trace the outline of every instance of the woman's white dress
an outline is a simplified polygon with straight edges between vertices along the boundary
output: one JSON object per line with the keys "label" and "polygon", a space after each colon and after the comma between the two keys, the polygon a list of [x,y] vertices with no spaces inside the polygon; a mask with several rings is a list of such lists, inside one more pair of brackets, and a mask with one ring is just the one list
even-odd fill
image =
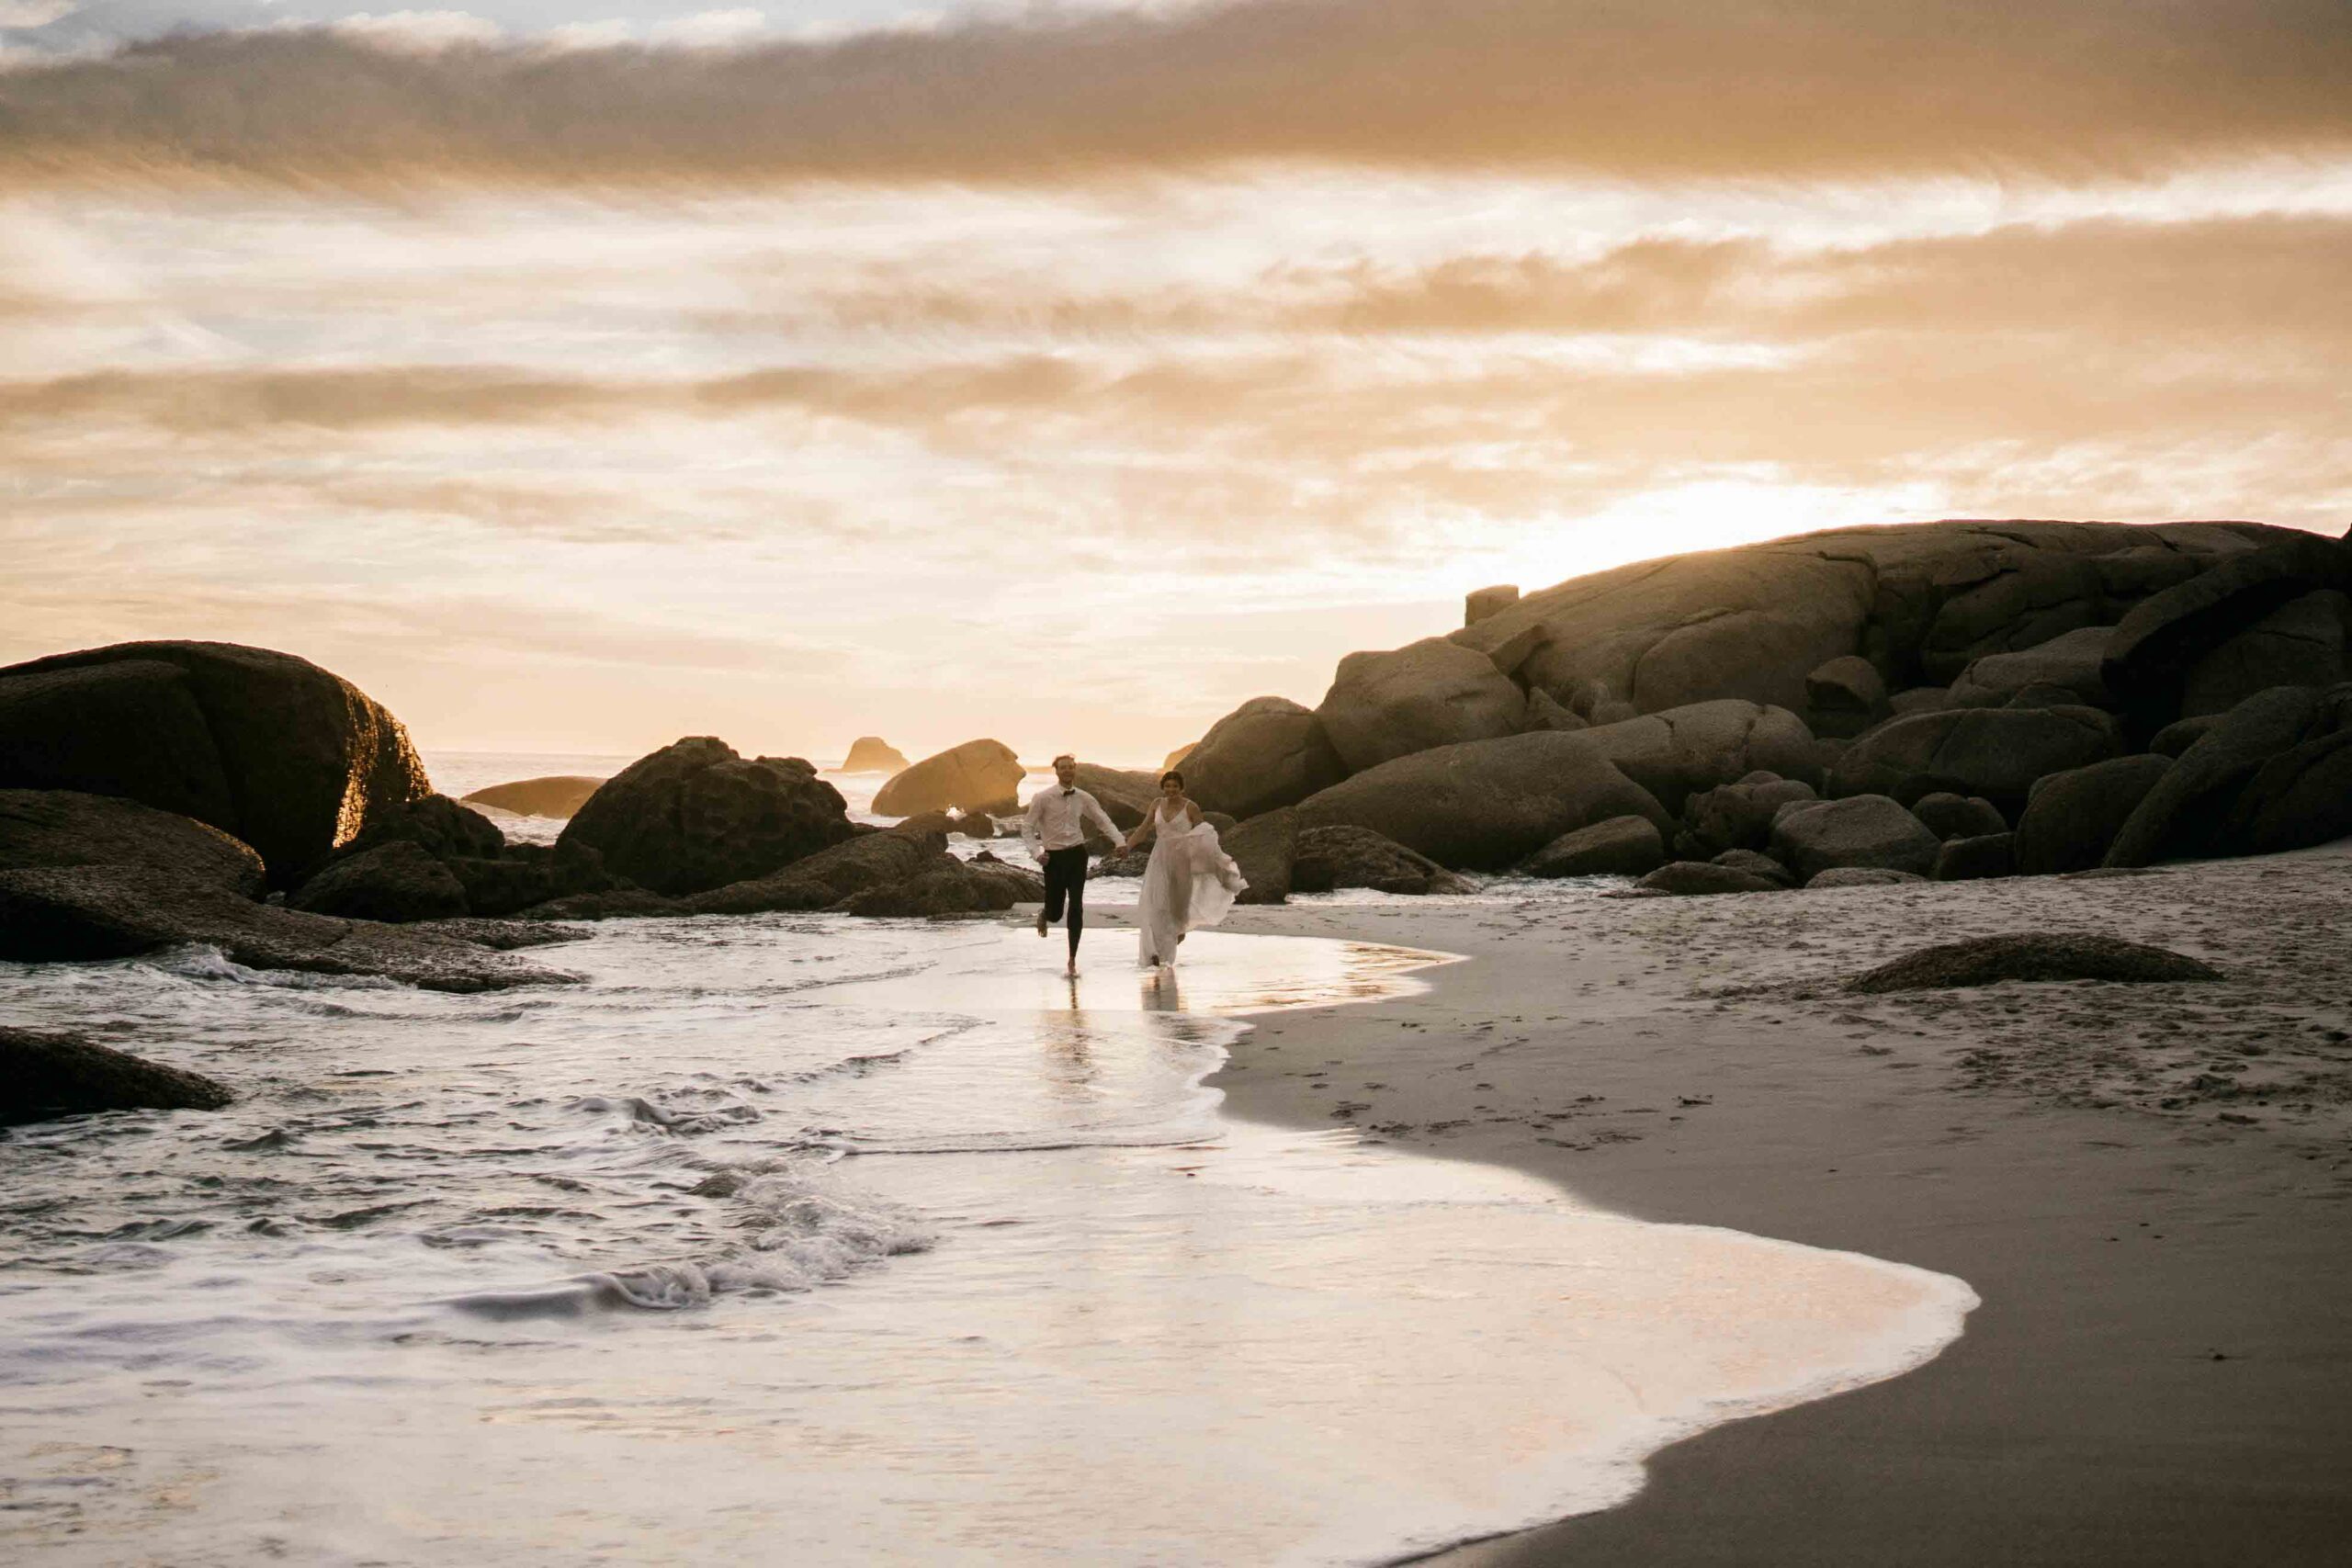
{"label": "woman's white dress", "polygon": [[1156,841],[1144,873],[1136,919],[1139,931],[1139,964],[1145,968],[1171,964],[1184,932],[1218,924],[1248,885],[1236,863],[1222,851],[1216,829],[1205,821],[1189,826],[1182,807],[1170,817],[1160,801],[1152,806]]}

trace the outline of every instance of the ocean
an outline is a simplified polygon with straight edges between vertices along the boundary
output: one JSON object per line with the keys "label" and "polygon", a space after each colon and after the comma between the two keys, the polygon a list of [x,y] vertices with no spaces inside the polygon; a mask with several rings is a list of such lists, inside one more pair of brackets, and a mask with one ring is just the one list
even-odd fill
{"label": "ocean", "polygon": [[1205,1083],[1259,1011],[1380,1000],[1417,987],[1443,956],[1361,942],[1200,932],[1172,983],[1136,976],[1130,932],[1092,931],[1080,980],[1017,919],[928,923],[782,916],[606,923],[535,955],[578,984],[469,997],[243,968],[201,947],[100,964],[0,965],[0,1019],[79,1030],[230,1082],[242,1098],[223,1112],[130,1112],[13,1129],[0,1146],[0,1542],[16,1560],[69,1564],[302,1562],[1376,1562],[1617,1502],[1639,1487],[1641,1457],[1689,1431],[1895,1374],[1948,1345],[1974,1300],[1962,1281],[1889,1262],[1715,1229],[1638,1223],[1527,1176],[1364,1142],[1351,1127],[1305,1131],[1237,1122]]}

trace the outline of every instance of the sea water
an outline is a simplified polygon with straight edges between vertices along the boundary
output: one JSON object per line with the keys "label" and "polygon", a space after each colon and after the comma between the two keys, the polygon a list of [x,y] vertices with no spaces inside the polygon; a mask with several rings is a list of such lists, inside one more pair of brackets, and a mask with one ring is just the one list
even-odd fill
{"label": "sea water", "polygon": [[0,1148],[0,1555],[43,1563],[1372,1562],[1613,1503],[1639,1487],[1641,1456],[1689,1431],[1900,1373],[1952,1340],[1974,1299],[1962,1281],[1865,1257],[1604,1213],[1532,1178],[1319,1133],[1237,1123],[1204,1084],[1257,1010],[1378,1000],[1413,987],[1436,955],[1335,941],[1198,933],[1174,979],[1138,976],[1129,931],[1095,931],[1078,982],[1058,976],[1061,942],[998,919],[933,924],[780,916],[607,923],[533,955],[577,983],[472,996],[241,968],[202,947],[108,964],[0,967],[0,1019],[83,1030],[234,1086],[225,1111],[114,1113],[11,1130]]}

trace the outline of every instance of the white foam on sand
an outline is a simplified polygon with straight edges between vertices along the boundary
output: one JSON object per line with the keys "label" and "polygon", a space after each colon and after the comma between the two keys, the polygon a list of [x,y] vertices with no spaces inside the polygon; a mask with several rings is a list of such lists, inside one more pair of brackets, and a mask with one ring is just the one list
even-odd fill
{"label": "white foam on sand", "polygon": [[[1975,1299],[1962,1281],[1860,1256],[1603,1213],[1534,1178],[1322,1134],[1234,1122],[1204,1084],[1244,1027],[1228,1014],[1397,995],[1436,954],[1319,940],[1197,933],[1172,981],[1136,974],[1131,931],[1092,931],[1078,983],[1058,976],[1062,940],[998,924],[853,926],[809,918],[609,927],[565,955],[587,984],[524,999],[346,994],[348,1010],[420,1009],[369,1036],[368,1117],[288,1122],[310,1085],[242,1102],[201,1134],[214,1182],[332,1180],[355,1190],[382,1157],[437,1186],[478,1184],[468,1213],[255,1236],[220,1214],[187,1232],[107,1231],[136,1260],[23,1261],[0,1286],[0,1425],[39,1438],[0,1442],[16,1490],[0,1530],[47,1562],[304,1561],[1371,1563],[1611,1504],[1638,1489],[1642,1457],[1687,1432],[1897,1374],[1950,1344]],[[321,994],[220,985],[171,1004],[253,1009],[252,1043],[338,1037]],[[146,1181],[167,1154],[84,1135],[73,1151]],[[535,1258],[604,1256],[607,1266],[518,1275]],[[449,1043],[451,1068],[406,1060]],[[435,1099],[454,1072],[473,1098]]]}

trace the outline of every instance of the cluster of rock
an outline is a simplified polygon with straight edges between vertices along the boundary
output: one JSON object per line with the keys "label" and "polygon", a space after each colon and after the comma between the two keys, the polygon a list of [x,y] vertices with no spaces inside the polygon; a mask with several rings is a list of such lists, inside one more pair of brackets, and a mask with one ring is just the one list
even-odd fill
{"label": "cluster of rock", "polygon": [[883,832],[851,823],[842,795],[801,759],[744,758],[712,738],[682,739],[570,801],[546,779],[502,798],[511,807],[569,816],[554,845],[511,843],[483,814],[433,792],[399,721],[347,682],[291,655],[229,645],[141,642],[0,669],[0,957],[27,961],[110,959],[200,942],[247,966],[389,977],[431,988],[470,990],[569,979],[514,952],[570,939],[550,919],[828,908],[856,914],[944,914],[998,908],[1043,895],[1035,877],[985,854],[969,863],[945,852],[944,831],[995,832],[986,812]]}
{"label": "cluster of rock", "polygon": [[1654,891],[1724,891],[2043,873],[2301,847],[2352,831],[2352,545],[2244,522],[2166,525],[1952,522],[1833,532],[1621,568],[1526,596],[1500,588],[1472,594],[1463,629],[1391,651],[1349,655],[1317,707],[1258,697],[1214,725],[1184,761],[1192,795],[1250,829],[1262,818],[1291,812],[1294,840],[1315,829],[1365,829],[1448,869],[1645,876]]}

